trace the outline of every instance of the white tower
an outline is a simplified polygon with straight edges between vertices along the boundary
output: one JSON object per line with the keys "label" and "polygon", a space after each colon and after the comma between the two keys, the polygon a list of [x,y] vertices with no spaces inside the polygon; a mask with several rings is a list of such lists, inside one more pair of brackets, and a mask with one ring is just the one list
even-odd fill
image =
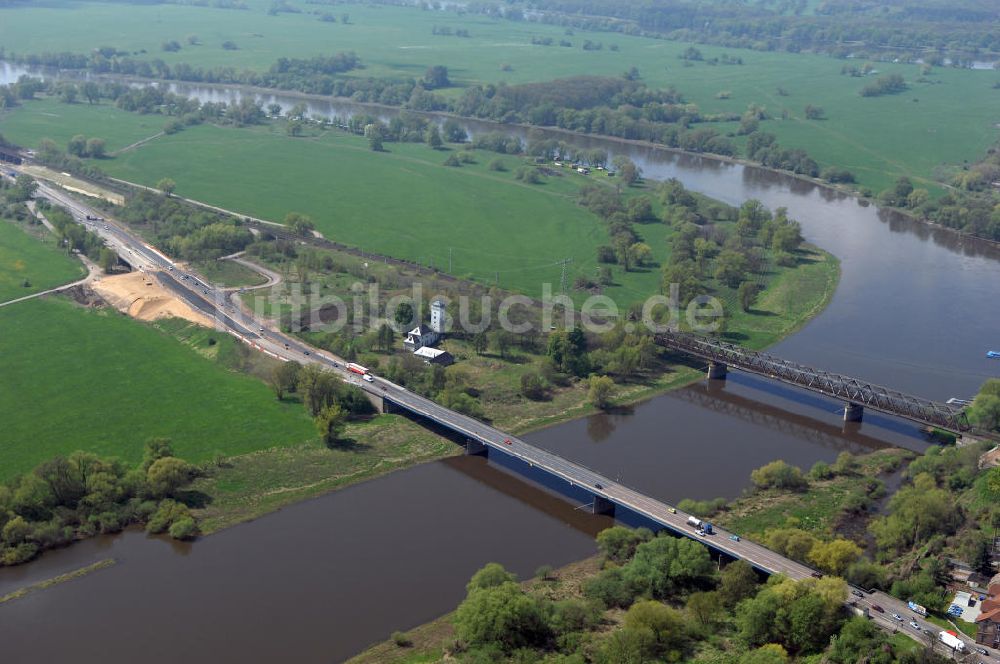
{"label": "white tower", "polygon": [[430,326],[431,330],[439,335],[443,335],[445,331],[446,319],[446,304],[441,300],[434,300],[431,304]]}

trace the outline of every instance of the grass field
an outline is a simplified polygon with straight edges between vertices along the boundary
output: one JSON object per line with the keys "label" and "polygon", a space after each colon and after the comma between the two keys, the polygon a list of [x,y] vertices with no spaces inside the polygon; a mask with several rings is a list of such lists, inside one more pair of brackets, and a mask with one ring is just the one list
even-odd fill
{"label": "grass field", "polygon": [[[956,164],[977,159],[998,136],[995,111],[1000,92],[990,87],[999,78],[995,72],[937,68],[924,83],[917,83],[918,65],[877,63],[879,74],[901,72],[912,87],[902,94],[864,99],[857,93],[868,81],[839,74],[844,61],[815,55],[699,47],[705,59],[686,67],[678,57],[690,44],[578,30],[568,37],[562,27],[403,7],[344,5],[325,7],[302,4],[303,13],[269,16],[267,0],[250,0],[248,11],[233,11],[173,4],[131,5],[55,1],[44,6],[0,10],[0,46],[19,53],[67,50],[86,52],[105,44],[138,53],[135,57],[206,66],[224,65],[262,70],[270,66],[279,56],[302,57],[353,49],[367,65],[350,75],[420,77],[429,65],[445,64],[455,85],[503,80],[512,83],[549,79],[583,73],[616,76],[635,65],[650,86],[674,86],[706,112],[742,112],[751,102],[764,106],[773,118],[789,117],[762,122],[762,129],[776,133],[783,144],[806,149],[822,166],[835,165],[853,170],[863,184],[879,191],[901,174],[929,181],[940,163]],[[434,25],[469,29],[470,39],[432,35]],[[824,107],[828,120],[808,121],[803,118],[806,103]],[[574,47],[531,45],[532,36],[570,40]],[[742,58],[744,65],[710,65],[706,61],[725,53]],[[177,53],[162,52],[160,44],[173,38],[183,45]],[[337,23],[321,22],[311,11],[329,11],[337,17]],[[580,47],[585,39],[605,44],[603,51],[585,51]],[[240,48],[232,52],[220,48],[223,41],[234,40]],[[188,35],[198,35],[202,44],[193,47],[185,42]],[[350,14],[349,25],[339,22],[342,13]]]}
{"label": "grass field", "polygon": [[[456,168],[442,165],[449,152],[432,150],[422,144],[386,144],[386,152],[372,153],[364,138],[333,130],[308,138],[288,138],[281,123],[252,128],[200,126],[157,139],[117,157],[99,161],[101,167],[114,176],[151,186],[164,176],[176,180],[178,194],[258,217],[280,220],[291,210],[310,215],[326,237],[361,249],[410,260],[472,278],[539,296],[546,282],[558,293],[563,259],[570,259],[568,281],[581,274],[593,277],[597,271],[596,246],[610,242],[604,222],[575,203],[574,195],[587,179],[568,170],[540,185],[527,185],[515,180],[513,171],[522,160],[486,152],[475,152],[476,163]],[[606,293],[624,303],[640,300],[658,291],[659,270],[647,268],[615,273],[615,283]],[[659,260],[665,259],[667,226],[655,222],[637,227]],[[17,142],[23,139],[22,118],[35,115],[34,102],[2,119],[0,131]],[[506,172],[489,171],[488,163],[498,158],[508,165]],[[115,117],[132,115],[106,106],[105,113]],[[53,130],[64,120],[52,120]]]}
{"label": "grass field", "polygon": [[135,462],[141,458],[144,441],[153,437],[170,437],[179,456],[194,461],[205,461],[218,454],[233,455],[274,446],[297,445],[314,437],[314,427],[300,403],[279,403],[263,382],[229,371],[203,356],[225,352],[234,342],[226,335],[214,334],[217,344],[194,349],[153,326],[138,323],[109,310],[89,311],[61,298],[29,301],[0,310],[0,412],[4,413],[4,425],[0,434],[0,482],[50,457],[82,449]]}
{"label": "grass field", "polygon": [[[30,103],[30,113],[0,113],[0,127],[10,124],[10,135],[16,134],[19,144],[34,147],[44,138],[53,139],[64,151],[71,137],[79,134],[89,138],[95,137],[105,139],[108,154],[158,133],[166,122],[166,117],[158,114],[144,115],[122,112],[110,113],[107,105],[79,103],[69,105],[50,98],[42,98]],[[6,131],[0,128],[0,133]]]}
{"label": "grass field", "polygon": [[55,245],[54,239],[49,236],[42,238],[32,236],[16,222],[0,219],[0,303],[64,284],[83,277],[87,272],[77,259],[67,255]]}

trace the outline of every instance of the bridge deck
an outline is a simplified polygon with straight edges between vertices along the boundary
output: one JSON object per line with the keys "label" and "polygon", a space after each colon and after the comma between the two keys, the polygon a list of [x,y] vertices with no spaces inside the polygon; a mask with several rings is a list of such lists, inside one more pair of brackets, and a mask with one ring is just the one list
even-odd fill
{"label": "bridge deck", "polygon": [[664,347],[789,384],[881,412],[958,433],[969,430],[970,426],[963,410],[959,407],[911,395],[845,375],[829,372],[789,361],[763,352],[750,350],[735,344],[681,332],[672,332],[656,335],[656,343]]}
{"label": "bridge deck", "polygon": [[743,559],[767,573],[780,573],[796,579],[809,577],[813,572],[811,568],[791,560],[754,542],[742,539],[738,542],[728,539],[732,533],[717,529],[714,535],[700,537],[687,522],[688,514],[612,480],[594,471],[509,435],[472,418],[447,409],[430,400],[377,378],[374,383],[361,385],[364,389],[389,401],[398,407],[431,420],[501,453],[507,454],[563,480],[572,486],[577,486],[647,518],[679,534],[705,543],[735,558]]}

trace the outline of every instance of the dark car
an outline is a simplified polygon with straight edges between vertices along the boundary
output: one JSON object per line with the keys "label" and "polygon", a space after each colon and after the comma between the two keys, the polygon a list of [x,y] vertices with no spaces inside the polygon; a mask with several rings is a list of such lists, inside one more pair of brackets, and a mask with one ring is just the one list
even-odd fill
{"label": "dark car", "polygon": [[857,597],[864,597],[864,593],[861,591],[856,589],[852,589],[851,594]]}
{"label": "dark car", "polygon": [[973,649],[978,653],[982,655],[989,655],[989,653],[985,648],[977,647]]}
{"label": "dark car", "polygon": [[884,613],[884,609],[880,606],[876,604],[872,604],[870,608],[880,613]]}
{"label": "dark car", "polygon": [[604,489],[603,485],[600,483],[595,483],[595,488],[602,490]]}
{"label": "dark car", "polygon": [[814,578],[823,578],[823,574],[819,572],[813,571],[810,575]]}

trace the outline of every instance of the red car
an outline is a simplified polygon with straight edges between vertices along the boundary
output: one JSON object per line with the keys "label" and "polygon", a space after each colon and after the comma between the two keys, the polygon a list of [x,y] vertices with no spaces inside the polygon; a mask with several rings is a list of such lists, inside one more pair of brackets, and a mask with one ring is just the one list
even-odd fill
{"label": "red car", "polygon": [[508,445],[512,445],[512,443],[510,439],[508,438],[504,440],[504,443]]}

